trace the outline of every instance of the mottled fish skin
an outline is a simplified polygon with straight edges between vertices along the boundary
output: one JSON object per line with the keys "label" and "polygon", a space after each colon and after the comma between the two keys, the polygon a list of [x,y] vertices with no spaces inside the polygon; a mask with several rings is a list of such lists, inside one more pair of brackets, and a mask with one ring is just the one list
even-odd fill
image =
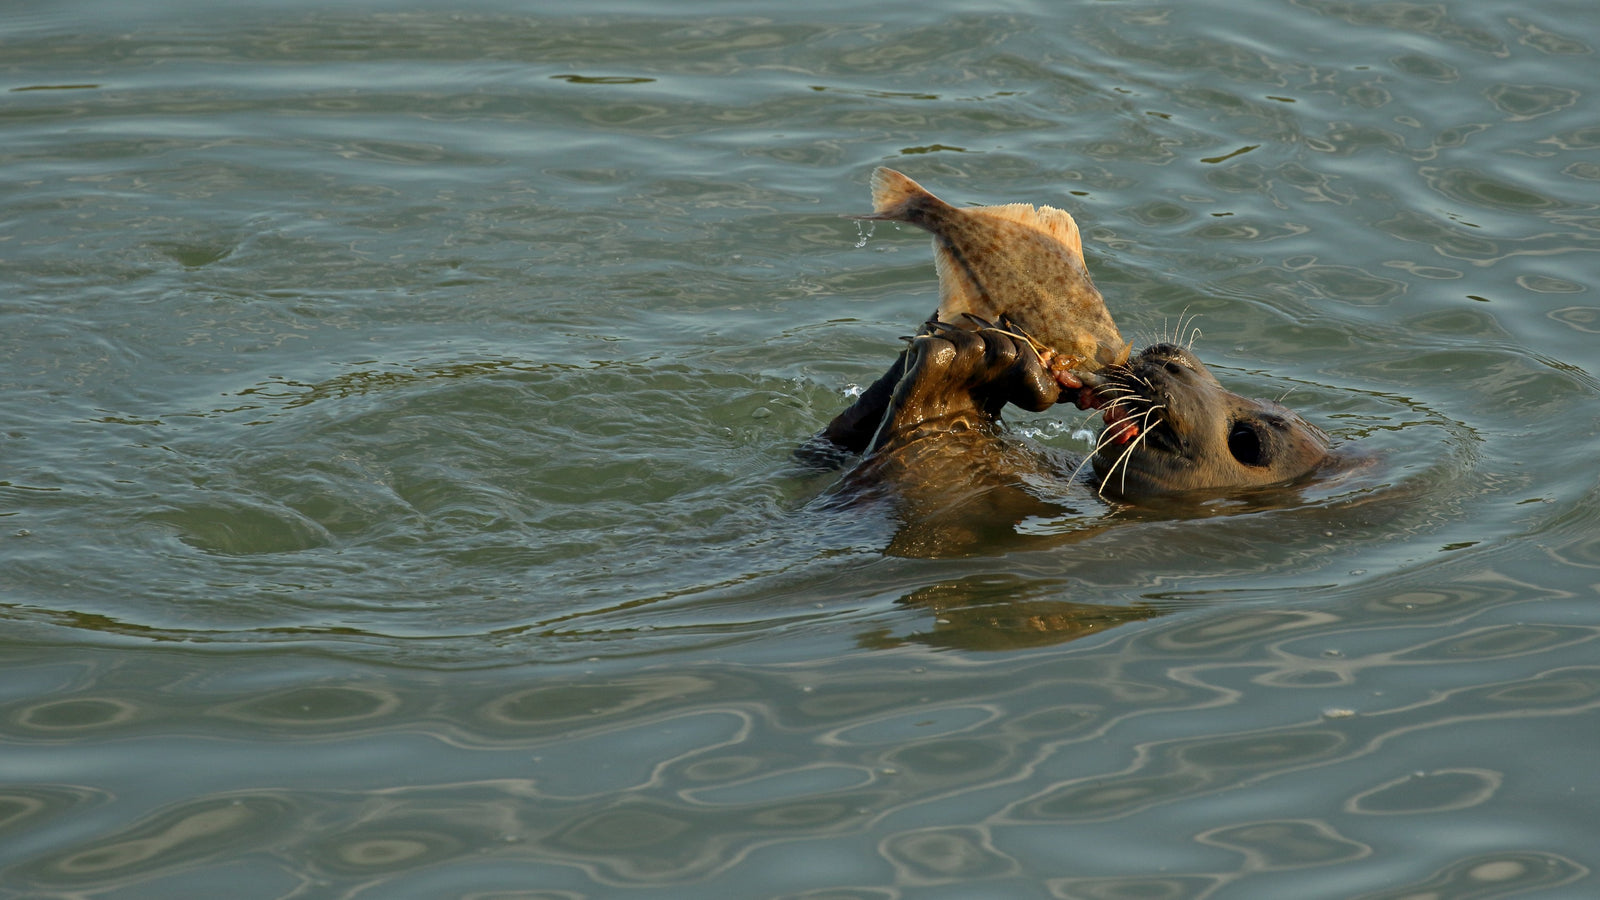
{"label": "mottled fish skin", "polygon": [[940,287],[939,321],[966,326],[965,313],[996,323],[1002,316],[1042,344],[1072,361],[1071,370],[1089,375],[1127,360],[1131,346],[1121,337],[1083,263],[1081,234],[1072,216],[1059,209],[1022,203],[999,206],[957,208],[943,201],[897,170],[879,167],[871,178],[874,213],[856,218],[905,222],[931,232]]}

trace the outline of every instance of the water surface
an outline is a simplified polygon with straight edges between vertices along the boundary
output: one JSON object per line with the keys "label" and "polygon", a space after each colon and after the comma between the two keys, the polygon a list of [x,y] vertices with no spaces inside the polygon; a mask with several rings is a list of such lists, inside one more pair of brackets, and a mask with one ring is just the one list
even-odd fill
{"label": "water surface", "polygon": [[[1591,254],[1600,247],[1592,92],[1600,28],[1571,3],[1152,3],[605,6],[567,13],[516,4],[27,4],[0,15],[0,390],[0,666],[0,885],[15,896],[1043,898],[1591,896],[1599,842],[1588,787],[1596,738],[1596,333]],[[1063,481],[1054,514],[1011,525],[966,554],[928,560],[889,553],[901,524],[882,510],[819,503],[836,476],[797,469],[789,453],[883,370],[936,297],[926,235],[881,225],[867,239],[841,214],[866,210],[868,172],[886,163],[959,203],[1047,202],[1072,211],[1083,227],[1090,268],[1124,331],[1141,343],[1180,331],[1233,390],[1284,400],[1376,464],[1283,503],[1127,508]],[[1063,458],[1086,450],[1081,413],[1012,416],[1019,438]]]}

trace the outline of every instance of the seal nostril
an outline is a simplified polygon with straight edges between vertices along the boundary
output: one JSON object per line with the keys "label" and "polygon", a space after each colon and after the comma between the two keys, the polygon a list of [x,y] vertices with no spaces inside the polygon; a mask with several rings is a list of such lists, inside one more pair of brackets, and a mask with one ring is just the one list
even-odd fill
{"label": "seal nostril", "polygon": [[1163,365],[1168,373],[1175,375],[1181,374],[1183,371],[1183,367],[1177,363],[1172,361],[1168,361]]}

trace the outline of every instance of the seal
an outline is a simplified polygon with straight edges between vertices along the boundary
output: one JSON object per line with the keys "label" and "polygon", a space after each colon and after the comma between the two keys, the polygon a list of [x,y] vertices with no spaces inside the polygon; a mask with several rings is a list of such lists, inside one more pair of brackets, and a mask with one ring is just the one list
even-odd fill
{"label": "seal", "polygon": [[1018,469],[1037,471],[1051,465],[1040,458],[1019,465],[1015,446],[997,448],[1004,438],[999,416],[1007,404],[1039,412],[1068,397],[1082,408],[1100,406],[1106,424],[1088,461],[1097,476],[1096,492],[1125,500],[1191,494],[1217,494],[1296,484],[1335,460],[1328,435],[1278,403],[1247,398],[1226,389],[1190,350],[1171,343],[1153,344],[1124,363],[1104,369],[1104,381],[1090,397],[1063,387],[1023,337],[997,327],[966,329],[930,321],[886,372],[796,454],[814,464],[839,465],[855,453],[862,456],[846,480],[854,484],[886,480],[917,493],[945,490],[983,475],[993,484],[1017,482]]}
{"label": "seal", "polygon": [[1219,493],[1293,484],[1312,475],[1333,461],[1328,435],[1277,402],[1243,397],[1226,389],[1190,350],[1171,343],[1159,343],[1146,348],[1125,364],[1106,369],[1106,382],[1097,388],[1107,424],[1091,460],[1102,492],[1132,498],[1205,492]]}

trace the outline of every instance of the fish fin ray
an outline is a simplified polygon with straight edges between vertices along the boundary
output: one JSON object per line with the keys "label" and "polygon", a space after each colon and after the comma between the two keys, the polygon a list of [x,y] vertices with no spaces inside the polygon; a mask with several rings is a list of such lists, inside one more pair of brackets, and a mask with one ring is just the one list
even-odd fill
{"label": "fish fin ray", "polygon": [[878,167],[873,171],[870,182],[874,212],[869,216],[858,216],[857,218],[906,222],[926,227],[925,214],[939,210],[947,206],[944,202],[903,173],[884,167]]}
{"label": "fish fin ray", "polygon": [[988,216],[1005,221],[1013,222],[1044,233],[1068,247],[1081,261],[1083,257],[1081,232],[1074,218],[1068,212],[1049,206],[1034,206],[1026,202],[974,208],[965,211]]}

